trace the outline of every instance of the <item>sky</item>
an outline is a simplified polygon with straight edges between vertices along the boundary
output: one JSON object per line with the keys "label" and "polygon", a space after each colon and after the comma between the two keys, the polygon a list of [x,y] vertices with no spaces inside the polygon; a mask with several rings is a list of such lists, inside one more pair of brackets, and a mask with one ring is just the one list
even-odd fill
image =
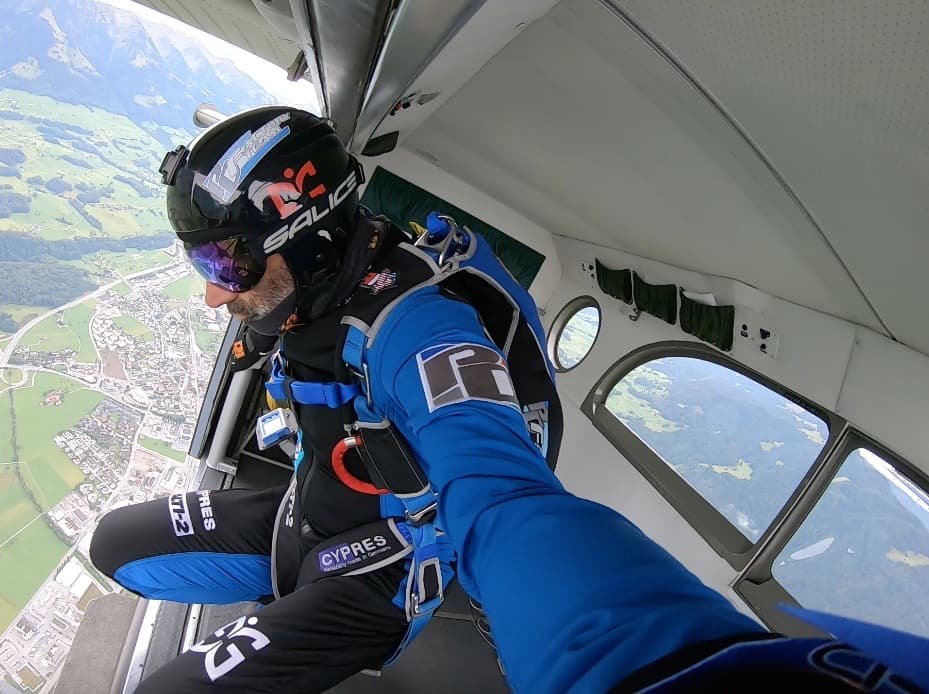
{"label": "sky", "polygon": [[253,54],[168,16],[129,0],[98,0],[96,1],[132,12],[145,22],[157,22],[189,36],[204,44],[208,51],[217,57],[233,60],[237,67],[248,74],[283,103],[304,108],[315,113],[319,113],[318,103],[313,86],[305,80],[295,83],[288,81],[283,69]]}

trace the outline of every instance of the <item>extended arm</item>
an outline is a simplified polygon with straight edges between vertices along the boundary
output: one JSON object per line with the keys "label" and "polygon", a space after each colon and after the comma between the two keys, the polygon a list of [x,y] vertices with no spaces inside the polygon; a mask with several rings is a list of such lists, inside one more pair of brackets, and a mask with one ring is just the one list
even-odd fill
{"label": "extended arm", "polygon": [[[639,668],[688,644],[763,630],[699,580],[616,511],[569,494],[557,480],[528,436],[521,412],[504,399],[466,399],[436,407],[435,384],[430,384],[421,363],[447,345],[491,347],[471,306],[444,298],[434,290],[425,290],[393,311],[371,353],[375,393],[390,403],[387,413],[412,444],[440,495],[440,520],[457,550],[460,580],[467,591],[484,604],[509,681],[517,691],[605,691]],[[561,459],[570,465],[571,450],[562,450]]]}

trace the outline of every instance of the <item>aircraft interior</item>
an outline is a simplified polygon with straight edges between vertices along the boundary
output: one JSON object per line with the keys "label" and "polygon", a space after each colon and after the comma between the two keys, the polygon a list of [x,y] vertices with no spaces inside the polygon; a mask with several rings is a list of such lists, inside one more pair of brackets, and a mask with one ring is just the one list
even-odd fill
{"label": "aircraft interior", "polygon": [[[433,205],[485,235],[540,308],[564,410],[565,432],[555,473],[570,492],[617,509],[739,609],[775,632],[819,633],[777,607],[783,603],[834,611],[927,636],[929,613],[918,604],[929,585],[929,487],[929,329],[925,265],[929,256],[929,7],[921,0],[870,2],[570,0],[368,0],[350,3],[292,0],[143,0],[144,4],[283,66],[316,97],[368,174],[361,202],[408,230]],[[240,613],[242,608],[150,602],[104,608],[96,628],[79,635],[58,691],[77,691],[82,678],[106,677],[111,691],[129,694],[145,675]],[[194,488],[262,487],[287,482],[292,468],[286,453],[256,448],[252,424],[263,406],[267,364],[232,374],[226,358],[242,327],[234,321],[227,332],[189,452],[200,463]],[[508,691],[488,623],[457,585],[423,636],[390,669],[353,676],[333,692]],[[111,668],[88,673],[88,659],[106,642],[120,654]],[[207,106],[197,113],[201,126],[223,117]]]}

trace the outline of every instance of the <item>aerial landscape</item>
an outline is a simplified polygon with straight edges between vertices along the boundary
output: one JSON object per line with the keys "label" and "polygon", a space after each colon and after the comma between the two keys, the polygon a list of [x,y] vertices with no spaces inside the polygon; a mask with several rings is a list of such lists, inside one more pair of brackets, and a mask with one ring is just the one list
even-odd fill
{"label": "aerial landscape", "polygon": [[229,112],[278,100],[227,59],[215,56],[191,37],[142,20],[132,13],[92,0],[21,1],[0,22],[5,42],[0,67],[0,320],[0,577],[0,691],[51,691],[88,602],[118,588],[93,568],[86,554],[98,515],[114,507],[162,496],[188,487],[195,468],[186,455],[202,400],[228,320],[225,311],[209,309],[203,302],[203,283],[191,273],[169,230],[157,168],[165,151],[193,137],[191,115],[196,105],[209,100]]}

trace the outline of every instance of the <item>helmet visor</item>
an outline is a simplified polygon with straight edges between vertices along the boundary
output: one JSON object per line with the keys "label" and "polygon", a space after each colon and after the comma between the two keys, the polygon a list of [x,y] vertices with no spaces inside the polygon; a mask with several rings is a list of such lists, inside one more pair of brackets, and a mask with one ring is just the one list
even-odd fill
{"label": "helmet visor", "polygon": [[229,291],[240,293],[253,288],[259,282],[265,271],[265,259],[253,256],[244,237],[235,237],[226,239],[201,243],[184,242],[184,251],[193,268],[208,282],[215,284]]}

